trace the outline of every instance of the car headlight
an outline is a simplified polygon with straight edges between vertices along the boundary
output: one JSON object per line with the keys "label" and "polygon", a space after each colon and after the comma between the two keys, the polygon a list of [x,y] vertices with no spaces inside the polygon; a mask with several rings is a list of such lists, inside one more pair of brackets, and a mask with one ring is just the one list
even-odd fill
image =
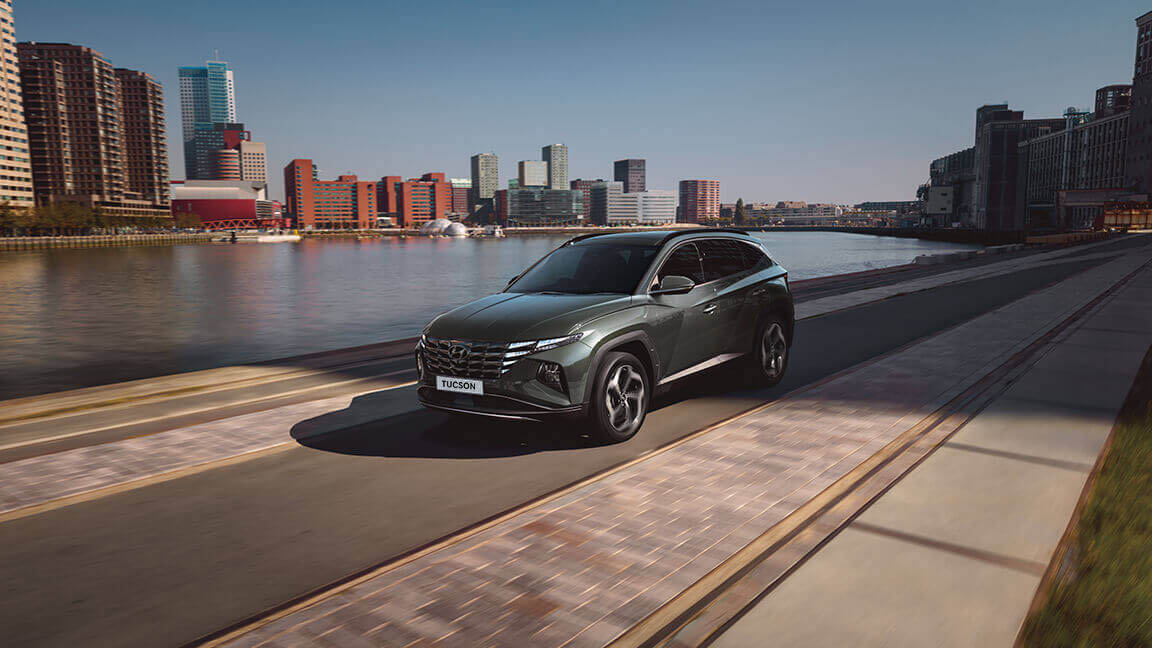
{"label": "car headlight", "polygon": [[531,354],[562,347],[576,342],[585,336],[588,332],[580,332],[569,336],[528,341],[519,341],[510,343],[505,354],[504,369],[506,370],[521,358]]}

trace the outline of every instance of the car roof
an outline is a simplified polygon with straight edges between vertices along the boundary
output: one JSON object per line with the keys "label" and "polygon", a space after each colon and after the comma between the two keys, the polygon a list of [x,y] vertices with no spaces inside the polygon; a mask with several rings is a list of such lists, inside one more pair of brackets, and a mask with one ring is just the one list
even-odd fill
{"label": "car roof", "polygon": [[721,228],[695,228],[693,229],[641,231],[596,233],[579,236],[570,240],[567,244],[577,244],[591,242],[598,244],[605,243],[620,243],[628,245],[653,246],[662,246],[667,242],[674,239],[721,234],[730,234],[739,236],[750,237],[748,232],[741,230]]}

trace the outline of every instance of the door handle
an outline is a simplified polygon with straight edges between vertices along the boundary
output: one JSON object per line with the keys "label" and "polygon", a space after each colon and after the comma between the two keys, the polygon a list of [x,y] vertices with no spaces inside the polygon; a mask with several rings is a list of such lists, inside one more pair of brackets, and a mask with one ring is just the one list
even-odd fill
{"label": "door handle", "polygon": [[708,304],[703,310],[703,314],[711,314],[715,312],[717,308],[716,304]]}

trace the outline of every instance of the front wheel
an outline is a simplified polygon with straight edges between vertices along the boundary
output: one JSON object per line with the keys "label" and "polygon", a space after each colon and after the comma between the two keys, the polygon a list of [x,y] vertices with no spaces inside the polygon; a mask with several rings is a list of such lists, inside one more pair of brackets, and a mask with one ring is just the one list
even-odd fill
{"label": "front wheel", "polygon": [[644,367],[634,355],[621,352],[611,352],[605,356],[598,369],[591,399],[589,416],[594,437],[605,443],[615,443],[629,439],[639,430],[645,418],[649,401],[648,379]]}
{"label": "front wheel", "polygon": [[764,323],[757,338],[755,348],[752,355],[755,373],[759,381],[766,386],[774,386],[780,382],[784,376],[787,367],[790,351],[783,323],[778,316],[771,316]]}

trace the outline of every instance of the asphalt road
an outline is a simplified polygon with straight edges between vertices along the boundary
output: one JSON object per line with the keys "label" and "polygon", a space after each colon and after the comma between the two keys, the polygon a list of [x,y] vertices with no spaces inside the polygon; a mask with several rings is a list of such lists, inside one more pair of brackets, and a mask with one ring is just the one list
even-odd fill
{"label": "asphalt road", "polygon": [[981,314],[1107,260],[1076,259],[881,301],[799,322],[789,373],[782,384],[771,390],[746,390],[739,372],[726,367],[680,385],[657,401],[641,432],[627,443],[596,447],[575,432],[521,424],[480,424],[418,409],[410,386],[358,397],[350,407],[372,412],[376,422],[343,430],[334,414],[298,423],[292,434],[325,432],[290,450],[0,523],[0,644],[16,646],[178,646],[407,552],[597,472],[646,453],[708,425]]}

